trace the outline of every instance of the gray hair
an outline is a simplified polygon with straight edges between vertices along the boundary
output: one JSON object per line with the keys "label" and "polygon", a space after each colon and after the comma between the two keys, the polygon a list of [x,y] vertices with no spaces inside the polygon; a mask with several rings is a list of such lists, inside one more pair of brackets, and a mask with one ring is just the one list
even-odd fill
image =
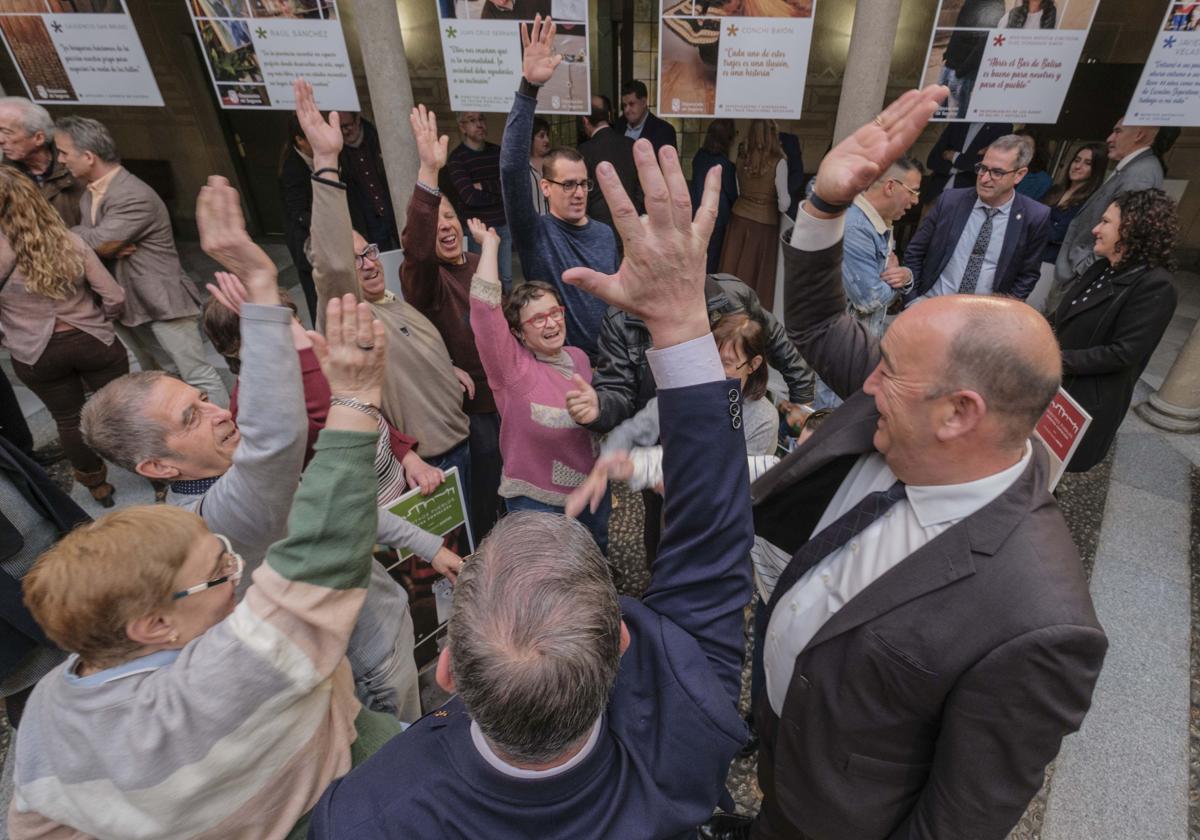
{"label": "gray hair", "polygon": [[577,521],[557,514],[528,512],[509,515],[498,522],[459,575],[448,629],[454,681],[465,706],[488,740],[505,756],[520,763],[542,763],[556,758],[584,737],[606,707],[620,661],[621,618],[617,594],[604,559],[587,529]]}
{"label": "gray hair", "polygon": [[120,159],[117,153],[115,141],[107,128],[97,120],[72,115],[59,118],[56,124],[58,130],[70,136],[73,143],[79,152],[90,152],[105,163],[117,163]]}
{"label": "gray hair", "polygon": [[136,472],[136,466],[144,460],[172,457],[176,455],[165,443],[166,430],[143,410],[148,396],[157,383],[169,375],[161,371],[147,371],[126,374],[110,382],[97,391],[83,406],[80,425],[82,435],[86,444],[107,460],[131,472]]}
{"label": "gray hair", "polygon": [[987,149],[1004,152],[1017,150],[1017,157],[1013,169],[1026,168],[1032,159],[1034,150],[1032,138],[1014,134],[1010,134],[1001,137],[992,142]]}
{"label": "gray hair", "polygon": [[55,132],[55,124],[49,112],[43,107],[23,97],[7,96],[0,98],[0,107],[12,107],[21,111],[21,124],[30,136],[40,131],[44,133],[47,143],[52,142]]}

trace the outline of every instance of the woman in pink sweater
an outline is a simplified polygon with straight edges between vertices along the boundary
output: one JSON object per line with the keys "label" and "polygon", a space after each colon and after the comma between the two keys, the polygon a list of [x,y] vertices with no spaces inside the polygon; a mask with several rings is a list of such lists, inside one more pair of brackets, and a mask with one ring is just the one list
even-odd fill
{"label": "woman in pink sweater", "polygon": [[[468,221],[471,234],[481,248],[480,262],[470,290],[471,324],[479,354],[501,417],[500,448],[504,466],[499,492],[509,511],[529,510],[563,513],[567,495],[586,479],[598,452],[592,433],[574,423],[566,409],[566,393],[591,383],[592,373],[586,353],[575,347],[566,347],[565,311],[554,287],[534,280],[515,287],[503,305],[497,258],[500,237],[476,219]],[[607,552],[608,502],[582,521],[588,526],[602,551]]]}

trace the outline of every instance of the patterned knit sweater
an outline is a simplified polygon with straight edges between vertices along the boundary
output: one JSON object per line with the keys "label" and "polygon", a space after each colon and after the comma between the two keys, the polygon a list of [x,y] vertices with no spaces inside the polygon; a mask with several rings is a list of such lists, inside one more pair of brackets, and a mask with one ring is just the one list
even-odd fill
{"label": "patterned knit sweater", "polygon": [[576,372],[590,383],[593,374],[584,350],[568,346],[553,360],[539,359],[513,336],[500,307],[501,284],[477,274],[472,281],[470,320],[479,354],[501,416],[500,447],[504,466],[499,494],[506,499],[524,495],[549,505],[564,506],[567,494],[583,482],[595,462],[596,450],[592,433],[573,422],[566,408],[566,392],[576,389],[570,377]]}
{"label": "patterned knit sweater", "polygon": [[163,651],[81,679],[72,673],[79,660],[74,656],[39,683],[29,702],[16,746],[15,793],[8,819],[12,838],[220,838],[283,838],[314,804],[329,783],[349,771],[359,709],[344,651],[365,596],[376,530],[374,455],[378,434],[324,430],[290,513],[288,537],[273,546],[235,612],[178,651]]}

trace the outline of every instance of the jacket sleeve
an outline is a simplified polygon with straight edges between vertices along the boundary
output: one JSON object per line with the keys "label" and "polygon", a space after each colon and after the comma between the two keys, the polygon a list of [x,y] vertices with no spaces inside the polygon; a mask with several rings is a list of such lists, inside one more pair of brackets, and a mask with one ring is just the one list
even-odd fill
{"label": "jacket sleeve", "polygon": [[507,119],[501,146],[500,160],[501,182],[506,219],[514,244],[522,258],[533,247],[535,232],[538,228],[538,212],[534,204],[529,184],[528,139],[531,135],[536,99],[517,92],[514,96],[514,103]]}
{"label": "jacket sleeve", "polygon": [[598,362],[593,375],[592,384],[597,393],[599,412],[597,419],[586,427],[591,431],[601,433],[608,432],[634,414],[638,390],[637,381],[638,367],[630,355],[631,350],[626,335],[625,314],[610,306],[601,322],[598,340]]}
{"label": "jacket sleeve", "polygon": [[431,561],[443,544],[442,538],[390,512],[387,508],[381,507],[378,511],[378,526],[376,538],[378,543],[395,548],[407,548],[427,562]]}
{"label": "jacket sleeve", "polygon": [[[827,386],[843,399],[859,389],[878,363],[880,356],[878,342],[859,321],[847,312],[842,277],[842,242],[838,241],[831,246],[818,251],[805,251],[788,244],[784,244],[784,310],[788,334],[803,357]],[[841,219],[826,223],[815,221],[801,206],[797,214],[797,232],[813,228],[813,224],[840,224]]]}
{"label": "jacket sleeve", "polygon": [[102,315],[109,321],[116,321],[124,310],[125,292],[104,266],[94,251],[80,242],[78,244],[85,261],[85,280],[88,285],[100,299]]}
{"label": "jacket sleeve", "polygon": [[415,185],[407,210],[407,220],[401,235],[401,247],[405,256],[400,270],[402,292],[406,300],[428,317],[437,307],[440,297],[439,262],[436,252],[436,244],[440,198]]}
{"label": "jacket sleeve", "polygon": [[912,289],[905,297],[913,300],[929,288],[923,282],[922,271],[930,244],[943,206],[946,193],[942,193],[906,247],[904,253],[903,265],[912,272]]}
{"label": "jacket sleeve", "polygon": [[[1043,782],[1044,768],[1057,754],[1063,737],[1079,728],[1088,709],[1108,644],[1102,631],[1086,626],[1053,626],[1032,631],[997,648],[962,676],[944,704],[931,772],[912,812],[890,836],[890,840],[932,840],[936,838],[1003,837],[1014,826]],[[1014,738],[1013,721],[1021,721],[1021,735]]]}
{"label": "jacket sleeve", "polygon": [[95,249],[109,242],[135,243],[145,235],[156,219],[157,209],[147,196],[134,191],[115,195],[110,192],[105,197],[97,223],[94,227],[79,225],[72,229],[90,247]]}
{"label": "jacket sleeve", "polygon": [[311,237],[313,277],[319,300],[318,329],[323,329],[325,308],[331,298],[351,294],[361,302],[362,298],[356,274],[351,220],[344,186],[334,186],[314,180]]}
{"label": "jacket sleeve", "polygon": [[1018,300],[1025,300],[1033,290],[1040,278],[1042,255],[1052,230],[1048,211],[1036,226],[1029,231],[1021,265],[1018,270],[1013,286],[1009,293]]}
{"label": "jacket sleeve", "polygon": [[1066,349],[1062,350],[1064,375],[1096,375],[1116,372],[1149,357],[1172,319],[1178,296],[1170,281],[1160,280],[1152,285],[1132,291],[1116,317],[1109,340],[1105,343],[1078,349]]}

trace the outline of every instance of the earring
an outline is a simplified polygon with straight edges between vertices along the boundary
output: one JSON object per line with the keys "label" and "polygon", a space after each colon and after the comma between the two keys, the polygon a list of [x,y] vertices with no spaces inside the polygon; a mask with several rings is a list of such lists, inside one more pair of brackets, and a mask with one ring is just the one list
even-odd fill
{"label": "earring", "polygon": [[179,638],[179,632],[173,632],[168,639],[169,644],[174,644],[178,642]]}

